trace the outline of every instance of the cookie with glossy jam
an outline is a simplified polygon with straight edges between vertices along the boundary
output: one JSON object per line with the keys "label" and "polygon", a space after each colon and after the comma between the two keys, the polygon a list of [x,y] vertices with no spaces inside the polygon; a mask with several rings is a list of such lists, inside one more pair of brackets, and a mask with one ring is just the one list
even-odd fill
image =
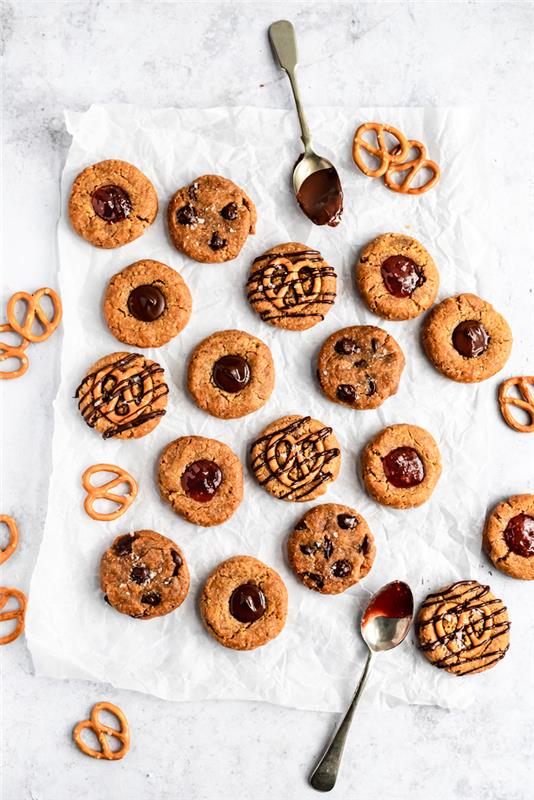
{"label": "cookie with glossy jam", "polygon": [[498,504],[489,515],[486,521],[483,536],[483,547],[491,560],[499,570],[514,578],[526,580],[534,580],[534,494],[521,494],[512,496]]}

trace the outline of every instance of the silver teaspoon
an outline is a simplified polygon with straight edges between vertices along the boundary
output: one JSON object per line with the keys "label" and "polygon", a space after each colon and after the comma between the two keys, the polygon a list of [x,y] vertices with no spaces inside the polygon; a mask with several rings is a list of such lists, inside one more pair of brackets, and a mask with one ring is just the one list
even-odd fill
{"label": "silver teaspoon", "polygon": [[330,791],[335,785],[340,766],[342,754],[355,710],[368,677],[372,661],[375,654],[395,648],[404,640],[410,628],[413,617],[413,597],[410,587],[402,581],[394,581],[382,587],[370,600],[362,616],[360,627],[361,633],[369,651],[363,671],[348,709],[334,736],[310,777],[312,787],[322,792]]}
{"label": "silver teaspoon", "polygon": [[293,188],[300,207],[312,222],[318,225],[336,226],[340,221],[343,208],[343,192],[338,174],[334,166],[328,159],[318,156],[312,149],[310,131],[304,113],[296,77],[296,69],[298,61],[295,33],[293,26],[289,21],[282,20],[272,23],[269,29],[269,38],[279,66],[286,71],[289,78],[298,114],[301,130],[301,138],[304,145],[304,152],[299,158],[293,170]]}

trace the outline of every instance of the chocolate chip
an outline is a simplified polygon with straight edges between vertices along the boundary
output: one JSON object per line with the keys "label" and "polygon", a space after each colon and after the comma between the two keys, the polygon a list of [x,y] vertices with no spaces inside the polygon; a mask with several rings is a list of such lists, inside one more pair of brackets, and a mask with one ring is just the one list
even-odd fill
{"label": "chocolate chip", "polygon": [[367,388],[366,395],[368,396],[372,396],[377,390],[376,383],[372,377],[367,374],[366,373],[366,378],[368,386]]}
{"label": "chocolate chip", "polygon": [[198,184],[199,183],[195,182],[188,186],[188,196],[189,196],[191,200],[195,201],[197,198],[197,194]]}
{"label": "chocolate chip", "polygon": [[222,238],[217,231],[214,231],[210,240],[209,245],[211,249],[215,251],[220,249],[227,245],[227,240]]}
{"label": "chocolate chip", "polygon": [[352,566],[350,562],[345,559],[341,559],[334,563],[331,569],[332,574],[336,577],[341,578],[348,576],[352,570]]}
{"label": "chocolate chip", "polygon": [[312,555],[316,550],[315,546],[311,544],[304,544],[299,546],[301,551],[304,555]]}
{"label": "chocolate chip", "polygon": [[353,403],[357,400],[357,395],[356,388],[352,385],[346,384],[342,384],[337,387],[336,394],[337,397],[340,401],[348,403]]}
{"label": "chocolate chip", "polygon": [[338,515],[337,516],[337,522],[340,528],[350,530],[357,526],[356,525],[360,524],[355,516],[347,513],[343,513]]}
{"label": "chocolate chip", "polygon": [[342,338],[336,342],[334,348],[337,353],[343,355],[349,355],[354,353],[358,351],[359,345],[354,340],[347,338]]}
{"label": "chocolate chip", "polygon": [[111,606],[111,604],[107,594],[106,593],[103,597],[104,601],[109,605]]}
{"label": "chocolate chip", "polygon": [[196,210],[191,204],[187,204],[182,207],[176,212],[176,219],[179,224],[184,225],[188,225],[192,224],[197,221]]}
{"label": "chocolate chip", "polygon": [[367,366],[367,362],[365,359],[361,359],[355,362],[354,361],[354,366],[358,368],[362,368]]}
{"label": "chocolate chip", "polygon": [[113,546],[114,553],[119,556],[123,556],[128,555],[132,552],[133,543],[137,537],[136,535],[125,534],[125,535],[119,537],[115,542]]}
{"label": "chocolate chip", "polygon": [[362,543],[361,548],[361,550],[365,556],[368,554],[370,550],[370,543],[368,535],[366,535]]}
{"label": "chocolate chip", "polygon": [[374,353],[376,353],[379,348],[380,344],[378,340],[376,338],[372,338],[371,342],[371,346]]}
{"label": "chocolate chip", "polygon": [[130,579],[136,583],[141,585],[147,583],[150,579],[150,571],[145,565],[139,565],[132,568],[130,575]]}
{"label": "chocolate chip", "polygon": [[304,519],[303,519],[298,522],[299,523],[295,526],[295,530],[304,530],[307,528],[306,523]]}
{"label": "chocolate chip", "polygon": [[325,535],[324,540],[323,551],[325,559],[326,560],[328,560],[331,556],[333,552],[334,547],[332,541],[326,536]]}
{"label": "chocolate chip", "polygon": [[238,213],[237,204],[234,202],[229,202],[220,212],[221,216],[227,220],[231,221],[237,219]]}
{"label": "chocolate chip", "polygon": [[323,588],[324,586],[324,582],[323,578],[319,575],[315,573],[308,572],[304,572],[303,575],[308,578],[316,584],[319,588]]}
{"label": "chocolate chip", "polygon": [[183,563],[182,559],[178,552],[174,550],[171,550],[171,556],[175,566],[172,576],[173,577],[177,576],[180,569]]}
{"label": "chocolate chip", "polygon": [[158,606],[161,602],[161,596],[158,592],[153,591],[146,593],[141,596],[141,602],[148,605],[153,606]]}

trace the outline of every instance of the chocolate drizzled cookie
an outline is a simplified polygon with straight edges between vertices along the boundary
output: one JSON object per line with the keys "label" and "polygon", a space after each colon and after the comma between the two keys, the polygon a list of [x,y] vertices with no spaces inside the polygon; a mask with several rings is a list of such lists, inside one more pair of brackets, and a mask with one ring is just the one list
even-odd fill
{"label": "chocolate drizzled cookie", "polygon": [[478,673],[492,667],[503,658],[509,647],[509,633],[510,625],[507,610],[502,601],[494,596],[487,585],[483,585],[475,581],[460,581],[427,596],[419,611],[417,624],[419,643],[425,655],[434,666],[461,675]]}
{"label": "chocolate drizzled cookie", "polygon": [[164,380],[164,370],[159,364],[139,354],[120,352],[111,354],[97,361],[91,368],[76,391],[80,411],[87,424],[101,433],[104,439],[111,438],[139,438],[147,434],[157,425],[164,414],[167,403],[168,388]]}

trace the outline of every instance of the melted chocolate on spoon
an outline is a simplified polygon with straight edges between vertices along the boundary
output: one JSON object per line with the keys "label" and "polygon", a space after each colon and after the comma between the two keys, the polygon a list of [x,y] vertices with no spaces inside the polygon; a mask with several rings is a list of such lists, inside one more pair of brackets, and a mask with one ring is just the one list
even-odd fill
{"label": "melted chocolate on spoon", "polygon": [[337,171],[333,167],[326,169],[322,169],[312,173],[304,180],[297,194],[297,200],[302,210],[315,225],[322,225],[337,226],[341,220],[343,208],[343,192]]}

